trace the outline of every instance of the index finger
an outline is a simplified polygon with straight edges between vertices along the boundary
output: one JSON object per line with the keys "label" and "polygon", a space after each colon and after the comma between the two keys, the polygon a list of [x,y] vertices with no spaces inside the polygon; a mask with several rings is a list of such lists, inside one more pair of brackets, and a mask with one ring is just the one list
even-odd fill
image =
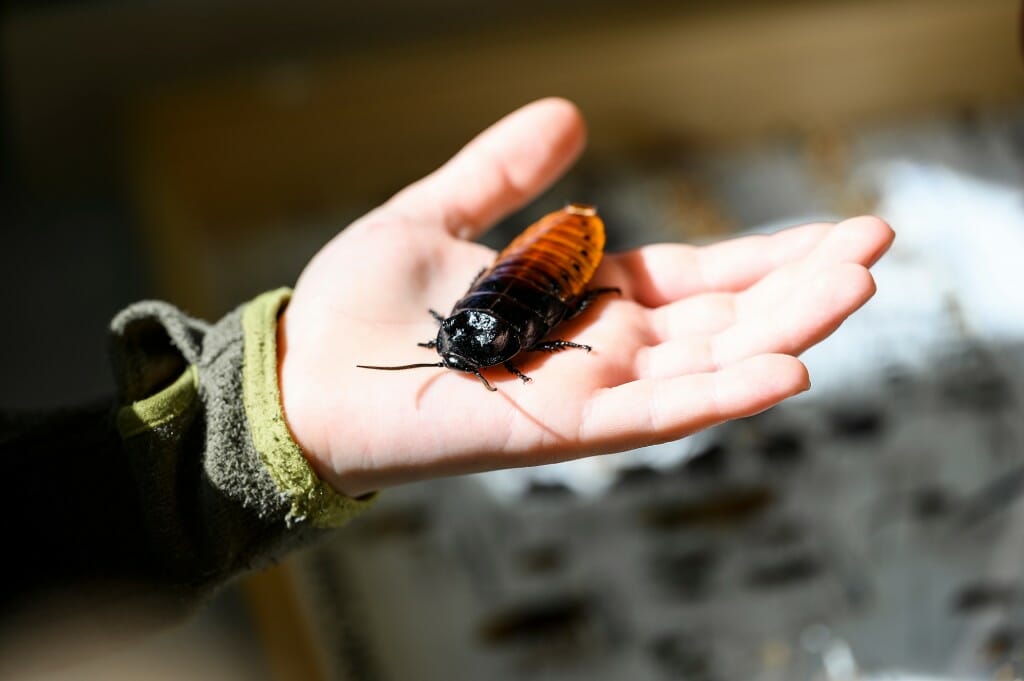
{"label": "index finger", "polygon": [[385,207],[422,221],[441,225],[454,236],[473,240],[494,223],[535,197],[563,174],[581,153],[585,143],[585,124],[579,111],[570,101],[557,98],[547,98],[527,105],[508,115],[477,136],[442,167],[396,194]]}

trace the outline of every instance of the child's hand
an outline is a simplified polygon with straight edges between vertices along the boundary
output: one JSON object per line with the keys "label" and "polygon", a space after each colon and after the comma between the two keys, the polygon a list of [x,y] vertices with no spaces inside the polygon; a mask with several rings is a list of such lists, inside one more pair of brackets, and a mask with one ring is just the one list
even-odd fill
{"label": "child's hand", "polygon": [[515,363],[535,380],[526,385],[500,367],[485,372],[499,392],[487,392],[472,374],[432,368],[386,373],[355,368],[357,364],[389,365],[439,361],[435,351],[415,346],[436,336],[437,327],[427,308],[446,313],[496,253],[471,241],[502,217],[532,199],[566,170],[583,148],[585,133],[580,113],[566,101],[549,98],[524,107],[480,135],[440,170],[411,186],[346,229],[322,249],[303,272],[279,327],[281,397],[290,429],[321,478],[350,497],[400,483],[452,474],[539,464],[628,449],[675,439],[720,422],[759,412],[809,387],[806,369],[796,356],[828,335],[875,293],[868,269],[889,247],[894,233],[883,221],[869,217],[793,228],[771,236],[745,237],[702,248],[667,243],[605,257],[592,286],[618,286],[624,295],[605,297],[574,321],[558,327],[557,336],[594,346],[594,352],[533,353],[516,356]]}

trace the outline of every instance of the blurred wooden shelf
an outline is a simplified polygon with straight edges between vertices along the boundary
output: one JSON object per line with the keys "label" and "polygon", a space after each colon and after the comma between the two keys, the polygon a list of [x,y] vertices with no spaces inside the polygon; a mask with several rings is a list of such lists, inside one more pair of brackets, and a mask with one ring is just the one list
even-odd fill
{"label": "blurred wooden shelf", "polygon": [[298,222],[311,215],[328,215],[339,206],[378,200],[435,167],[491,121],[533,98],[555,94],[576,100],[590,122],[591,155],[609,157],[660,147],[683,148],[736,144],[767,135],[846,126],[942,110],[997,106],[1022,98],[1024,75],[1018,50],[1018,0],[836,0],[816,3],[796,2],[663,7],[632,13],[606,8],[592,14],[538,16],[535,25],[485,30],[380,49],[367,46],[344,54],[184,83],[144,95],[133,109],[133,179],[165,290],[198,313],[208,313],[198,250],[213,239],[240,238],[262,224]]}

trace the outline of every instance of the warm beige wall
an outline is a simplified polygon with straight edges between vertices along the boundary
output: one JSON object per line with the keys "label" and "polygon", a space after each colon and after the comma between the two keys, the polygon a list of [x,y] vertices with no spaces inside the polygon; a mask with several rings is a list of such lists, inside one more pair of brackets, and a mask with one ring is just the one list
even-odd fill
{"label": "warm beige wall", "polygon": [[162,289],[197,312],[219,311],[208,292],[226,288],[216,250],[238,253],[232,238],[256,243],[260,227],[270,224],[295,226],[353,203],[381,198],[436,166],[479,130],[507,111],[536,97],[557,94],[577,100],[590,122],[592,157],[612,158],[665,146],[678,155],[688,146],[735,144],[769,134],[824,130],[923,113],[1002,105],[1022,99],[1024,75],[1017,43],[1018,0],[832,0],[828,2],[737,2],[647,6],[643,12],[610,9],[574,14],[542,14],[508,25],[494,22],[407,41],[367,42],[332,55],[297,59],[271,67],[246,68],[141,92],[129,117],[134,134],[127,177],[139,202]]}
{"label": "warm beige wall", "polygon": [[243,223],[299,205],[311,206],[389,192],[438,164],[470,136],[498,116],[535,97],[558,93],[578,101],[591,123],[591,146],[600,154],[671,141],[702,145],[733,142],[761,135],[862,122],[943,109],[995,105],[1022,98],[1024,75],[1017,43],[1017,0],[839,0],[817,3],[762,3],[731,10],[664,9],[635,16],[607,11],[523,29],[492,28],[445,39],[352,54],[185,85],[147,99],[138,116],[146,164],[158,169],[155,183],[172,186],[177,197],[221,225]]}

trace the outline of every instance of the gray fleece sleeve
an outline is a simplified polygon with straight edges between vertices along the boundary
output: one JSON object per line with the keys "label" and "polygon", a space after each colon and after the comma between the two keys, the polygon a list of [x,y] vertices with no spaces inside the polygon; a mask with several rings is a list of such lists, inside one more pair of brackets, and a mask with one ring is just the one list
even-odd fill
{"label": "gray fleece sleeve", "polygon": [[10,502],[23,505],[29,519],[18,531],[21,578],[7,590],[7,603],[29,604],[44,599],[70,597],[115,610],[118,602],[143,603],[177,611],[187,610],[218,585],[245,570],[271,562],[290,549],[342,523],[369,503],[340,496],[316,477],[285,427],[277,383],[276,322],[290,292],[282,290],[262,295],[212,325],[191,318],[167,303],[141,302],[126,309],[112,321],[112,357],[119,392],[114,404],[34,419],[0,419],[0,451],[26,485]]}
{"label": "gray fleece sleeve", "polygon": [[[324,528],[340,525],[366,503],[340,496],[316,478],[285,426],[277,383],[276,322],[280,310],[288,299],[288,290],[266,293],[211,326],[190,318],[163,302],[138,303],[113,320],[114,362],[124,408],[118,413],[118,423],[143,502],[140,511],[151,532],[151,550],[165,570],[165,578],[189,590],[202,590],[242,570],[261,565]],[[155,389],[173,377],[175,381],[154,394]],[[196,456],[182,457],[183,450],[196,452]]]}

